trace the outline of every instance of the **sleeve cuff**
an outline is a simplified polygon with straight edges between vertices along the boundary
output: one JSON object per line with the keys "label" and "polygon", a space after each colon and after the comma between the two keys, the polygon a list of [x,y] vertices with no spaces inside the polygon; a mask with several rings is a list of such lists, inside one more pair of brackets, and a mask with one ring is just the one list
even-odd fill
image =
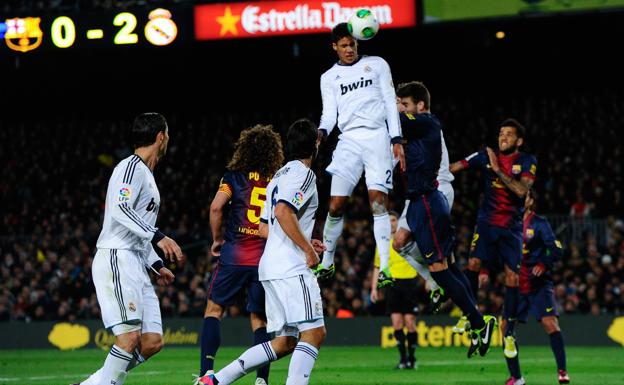
{"label": "sleeve cuff", "polygon": [[156,244],[165,237],[165,234],[158,230],[156,230],[153,237],[152,238],[151,242],[154,244]]}
{"label": "sleeve cuff", "polygon": [[468,161],[464,159],[460,160],[461,163],[464,168],[469,168],[470,166]]}
{"label": "sleeve cuff", "polygon": [[263,218],[260,218],[260,222],[267,224],[268,224],[268,220]]}
{"label": "sleeve cuff", "polygon": [[394,144],[402,144],[403,142],[403,138],[400,136],[396,136],[391,139],[391,143]]}
{"label": "sleeve cuff", "polygon": [[489,270],[484,268],[480,269],[479,275],[489,275]]}
{"label": "sleeve cuff", "polygon": [[159,259],[159,260],[155,262],[150,266],[157,272],[159,272],[160,269],[164,267],[165,267],[163,261]]}

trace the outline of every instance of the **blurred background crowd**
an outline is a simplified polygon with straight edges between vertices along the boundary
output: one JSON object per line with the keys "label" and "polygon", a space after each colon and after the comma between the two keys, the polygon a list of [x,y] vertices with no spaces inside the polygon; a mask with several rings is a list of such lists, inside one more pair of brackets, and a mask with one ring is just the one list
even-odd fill
{"label": "blurred background crowd", "polygon": [[[91,276],[91,264],[102,221],[107,182],[115,164],[132,152],[127,138],[132,118],[110,118],[85,114],[56,115],[45,119],[0,120],[0,165],[0,321],[100,319],[99,309]],[[456,161],[488,145],[496,146],[498,124],[506,117],[515,117],[528,128],[525,150],[538,156],[537,186],[539,213],[547,216],[565,248],[563,259],[555,268],[556,297],[562,313],[624,314],[624,258],[623,145],[616,134],[624,125],[623,90],[602,88],[580,94],[564,91],[547,96],[508,98],[447,98],[430,87],[433,97],[432,111],[441,118],[451,161]],[[265,111],[245,113],[167,114],[171,136],[168,154],[154,172],[163,199],[157,225],[182,245],[189,261],[183,266],[175,266],[175,285],[158,288],[163,316],[201,317],[204,312],[207,288],[216,261],[210,257],[209,207],[240,130],[258,123],[270,123],[282,134],[296,118],[306,117],[318,122],[318,110],[292,109],[280,112]],[[385,309],[383,298],[375,304],[370,301],[372,265],[375,246],[365,188],[361,183],[348,204],[345,229],[337,249],[335,279],[321,283],[327,316],[355,316],[384,315]],[[453,216],[457,234],[456,254],[461,264],[465,264],[483,186],[478,171],[467,170],[456,176]],[[317,215],[316,236],[321,236],[329,194],[329,176],[324,172],[337,139],[336,132],[324,143],[315,165],[321,204]],[[502,309],[502,279],[479,293],[480,305],[495,314]],[[399,213],[403,205],[401,177],[397,172],[391,206]],[[244,305],[228,308],[229,317],[243,315]],[[421,281],[420,307],[425,310],[428,298]]]}

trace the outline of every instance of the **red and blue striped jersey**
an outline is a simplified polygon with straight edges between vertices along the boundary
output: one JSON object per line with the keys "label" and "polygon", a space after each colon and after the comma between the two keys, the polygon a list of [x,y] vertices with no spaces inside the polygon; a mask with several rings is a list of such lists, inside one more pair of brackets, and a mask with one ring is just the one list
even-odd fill
{"label": "red and blue striped jersey", "polygon": [[266,199],[266,190],[269,180],[261,178],[257,172],[244,173],[233,171],[227,171],[220,182],[219,191],[227,194],[230,198],[224,233],[224,243],[221,250],[220,263],[224,265],[257,266],[265,246],[265,240],[258,235],[258,231],[261,213]]}
{"label": "red and blue striped jersey", "polygon": [[[464,167],[477,167],[481,169],[484,175],[484,199],[480,207],[478,215],[478,221],[492,225],[519,231],[522,227],[522,219],[524,212],[524,197],[519,197],[509,189],[491,169],[488,156],[486,150],[481,150],[462,160]],[[496,152],[498,163],[503,172],[517,181],[523,177],[536,178],[537,162],[534,156],[520,151],[510,155],[504,155]]]}
{"label": "red and blue striped jersey", "polygon": [[[523,248],[520,272],[520,289],[521,293],[526,294],[534,292],[545,284],[551,281],[551,273],[554,263],[561,259],[563,249],[561,243],[557,240],[548,220],[531,212],[524,220],[523,227]],[[540,277],[532,275],[532,269],[539,264],[543,264],[546,270]]]}

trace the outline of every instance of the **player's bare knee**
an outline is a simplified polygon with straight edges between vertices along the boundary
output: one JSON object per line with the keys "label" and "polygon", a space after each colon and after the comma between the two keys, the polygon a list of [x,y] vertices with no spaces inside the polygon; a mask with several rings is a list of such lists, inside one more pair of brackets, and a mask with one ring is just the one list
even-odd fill
{"label": "player's bare knee", "polygon": [[481,261],[477,258],[469,258],[468,266],[468,270],[474,271],[475,272],[479,272],[479,271],[481,267]]}
{"label": "player's bare knee", "polygon": [[297,339],[293,337],[289,336],[285,336],[281,337],[277,337],[271,341],[271,345],[276,354],[278,358],[285,356],[293,352],[297,344]]}
{"label": "player's bare knee", "polygon": [[151,338],[146,342],[142,341],[141,346],[141,355],[146,359],[153,356],[162,350],[164,346],[164,341],[161,335],[157,335],[160,337],[155,337]]}
{"label": "player's bare knee", "polygon": [[209,300],[207,304],[206,309],[204,314],[204,318],[212,317],[220,320],[222,318],[224,310],[222,306],[213,302]]}
{"label": "player's bare knee", "polygon": [[542,318],[542,324],[547,334],[550,334],[561,331],[558,323],[558,319],[555,317],[549,316],[551,317],[546,317]]}
{"label": "player's bare knee", "polygon": [[134,331],[132,332],[126,333],[116,336],[115,343],[118,347],[129,353],[133,352],[140,344],[141,340],[141,335],[139,331]]}
{"label": "player's bare knee", "polygon": [[346,201],[346,197],[331,197],[328,212],[329,210],[329,215],[335,218],[342,217],[344,214],[344,208]]}

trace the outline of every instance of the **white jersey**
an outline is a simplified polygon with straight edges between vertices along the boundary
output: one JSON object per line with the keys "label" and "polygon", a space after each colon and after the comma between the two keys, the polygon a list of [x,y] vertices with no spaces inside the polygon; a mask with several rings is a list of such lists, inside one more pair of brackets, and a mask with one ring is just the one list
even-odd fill
{"label": "white jersey", "polygon": [[445,183],[450,183],[454,180],[454,176],[450,171],[450,167],[448,151],[446,146],[444,136],[442,132],[441,134],[442,152],[442,156],[440,166],[438,173],[437,180],[440,184]]}
{"label": "white jersey", "polygon": [[337,63],[321,76],[321,90],[323,109],[319,129],[324,129],[329,134],[337,123],[339,129],[343,133],[355,134],[354,130],[368,129],[370,130],[387,129],[392,139],[401,136],[401,130],[396,102],[396,97],[389,65],[384,59],[374,56],[362,56],[358,61],[351,65],[342,65]]}
{"label": "white jersey", "polygon": [[160,205],[160,195],[151,171],[139,156],[133,155],[119,162],[115,168],[109,181],[106,198],[103,227],[97,242],[97,249],[118,249],[136,251],[142,259],[150,264],[159,259],[150,243],[155,234],[158,230],[155,225]]}
{"label": "white jersey", "polygon": [[280,202],[287,204],[296,212],[301,230],[308,240],[311,237],[315,221],[315,215],[318,205],[318,197],[316,185],[316,177],[313,171],[300,161],[296,160],[289,162],[277,172],[267,187],[267,199],[262,212],[261,221],[268,224],[269,228],[267,241],[259,265],[259,280],[265,280],[282,279],[310,273],[306,263],[305,253],[285,234],[274,214],[276,204]]}

